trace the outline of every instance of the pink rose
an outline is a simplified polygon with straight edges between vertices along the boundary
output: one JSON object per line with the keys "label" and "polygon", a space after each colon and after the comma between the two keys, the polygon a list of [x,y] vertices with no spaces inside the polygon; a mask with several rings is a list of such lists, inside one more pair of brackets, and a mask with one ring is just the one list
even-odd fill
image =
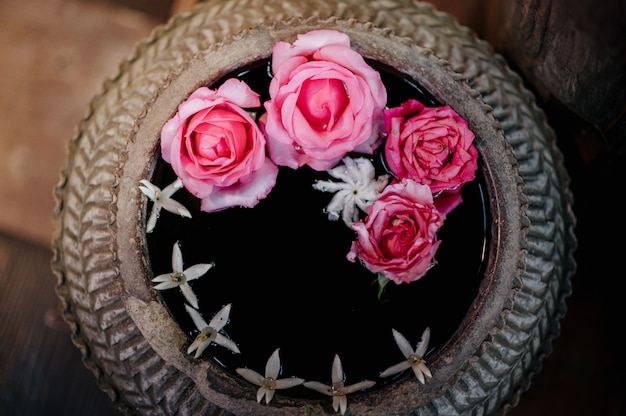
{"label": "pink rose", "polygon": [[368,209],[366,220],[355,223],[352,228],[357,232],[357,240],[353,242],[347,257],[353,263],[357,258],[372,272],[382,274],[397,284],[413,282],[421,278],[434,263],[434,256],[441,242],[437,238],[437,232],[443,224],[445,215],[435,208],[431,191],[428,186],[419,184],[414,181],[406,179],[386,187],[379,197]]}
{"label": "pink rose", "polygon": [[161,134],[161,149],[164,160],[171,164],[174,171],[189,192],[201,199],[201,210],[211,212],[235,206],[253,207],[268,194],[275,184],[278,171],[277,166],[266,156],[265,139],[261,131],[252,118],[243,108],[260,107],[259,96],[244,83],[235,79],[229,79],[215,91],[202,86],[191,94],[189,98],[180,105],[176,114],[163,126]]}
{"label": "pink rose", "polygon": [[269,87],[270,99],[264,103],[267,113],[261,118],[267,139],[269,155],[276,164],[295,169],[305,164],[319,171],[330,169],[338,163],[347,152],[354,151],[370,154],[380,145],[379,134],[384,127],[382,111],[386,104],[386,91],[379,74],[365,62],[362,56],[351,48],[348,35],[332,30],[315,30],[299,36],[294,43],[278,42],[273,49],[272,64],[273,78]]}
{"label": "pink rose", "polygon": [[398,179],[409,178],[429,186],[437,200],[442,193],[439,202],[435,201],[444,212],[448,212],[461,202],[460,189],[463,184],[474,179],[477,166],[478,153],[473,144],[474,134],[469,130],[467,122],[448,106],[430,108],[415,100],[410,99],[398,107],[384,110],[384,117],[387,134],[385,146],[385,158],[389,168]]}

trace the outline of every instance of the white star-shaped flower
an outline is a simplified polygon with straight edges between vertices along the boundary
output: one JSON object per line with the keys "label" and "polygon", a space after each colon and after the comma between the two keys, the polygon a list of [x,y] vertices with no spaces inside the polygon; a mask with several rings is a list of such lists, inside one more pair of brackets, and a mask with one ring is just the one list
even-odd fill
{"label": "white star-shaped flower", "polygon": [[344,385],[344,374],[341,362],[339,356],[335,354],[331,373],[332,385],[326,385],[320,382],[314,381],[308,381],[303,383],[304,386],[329,396],[332,396],[333,400],[333,408],[336,412],[340,411],[343,416],[347,409],[347,395],[354,392],[374,386],[376,384],[374,381],[366,380],[347,386]]}
{"label": "white star-shaped flower", "polygon": [[411,368],[419,381],[423,384],[425,383],[425,376],[432,378],[432,374],[426,365],[424,355],[427,351],[430,335],[430,329],[427,327],[422,334],[421,339],[417,346],[416,350],[413,349],[407,339],[400,333],[394,329],[392,329],[394,338],[399,348],[405,357],[406,360],[388,368],[379,375],[382,377],[387,377],[401,372],[409,368]]}
{"label": "white star-shaped flower", "polygon": [[229,315],[232,304],[226,304],[213,318],[208,325],[199,312],[199,311],[185,304],[186,309],[200,333],[189,347],[186,353],[190,354],[195,351],[194,358],[198,358],[211,343],[214,343],[230,350],[235,353],[240,353],[239,349],[235,343],[220,332],[229,320]]}
{"label": "white star-shaped flower", "polygon": [[172,199],[171,197],[175,192],[183,187],[182,181],[178,178],[173,182],[162,190],[147,180],[140,180],[141,185],[139,188],[143,194],[147,196],[153,203],[152,210],[146,226],[146,232],[151,233],[154,229],[158,218],[162,209],[187,218],[191,218],[191,213],[180,203]]}
{"label": "white star-shaped flower", "polygon": [[182,254],[178,242],[173,244],[172,263],[172,272],[159,275],[152,279],[152,282],[159,283],[153,287],[158,290],[167,290],[175,287],[179,287],[185,298],[196,308],[198,308],[198,301],[196,296],[188,282],[197,279],[202,276],[210,269],[214,266],[214,263],[200,264],[195,265],[183,270],[183,263]]}
{"label": "white star-shaped flower", "polygon": [[346,225],[350,227],[359,220],[359,209],[366,213],[368,206],[375,201],[388,183],[389,175],[382,175],[375,179],[375,168],[370,160],[366,158],[353,159],[345,156],[342,164],[327,171],[330,176],[339,180],[339,182],[329,181],[318,181],[313,184],[314,189],[324,192],[332,192],[336,193],[325,210],[328,215],[329,220],[336,221],[341,217]]}
{"label": "white star-shaped flower", "polygon": [[250,382],[260,387],[257,391],[257,402],[260,402],[265,396],[265,403],[269,404],[274,395],[275,390],[290,388],[302,384],[304,379],[294,377],[278,379],[281,366],[279,356],[279,349],[276,349],[267,361],[265,368],[265,377],[253,370],[246,368],[237,368],[236,372]]}

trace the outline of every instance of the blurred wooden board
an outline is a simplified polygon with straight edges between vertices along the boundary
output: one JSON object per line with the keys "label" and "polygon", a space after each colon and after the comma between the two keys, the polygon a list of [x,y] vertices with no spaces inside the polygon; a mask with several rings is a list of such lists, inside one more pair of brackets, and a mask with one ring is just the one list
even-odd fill
{"label": "blurred wooden board", "polygon": [[120,414],[114,407],[112,401],[97,385],[95,376],[82,364],[80,351],[71,341],[69,325],[61,318],[58,299],[54,290],[56,280],[50,268],[51,253],[48,249],[36,246],[0,233],[0,322],[0,416],[68,415],[110,416]]}
{"label": "blurred wooden board", "polygon": [[0,229],[39,243],[50,244],[52,231],[51,216],[54,206],[52,190],[60,178],[59,173],[65,161],[66,144],[74,134],[75,127],[88,110],[88,105],[94,95],[98,93],[104,80],[116,74],[119,63],[132,52],[134,44],[145,37],[159,22],[144,13],[103,2],[68,0],[1,0],[0,5],[0,120],[0,224]]}

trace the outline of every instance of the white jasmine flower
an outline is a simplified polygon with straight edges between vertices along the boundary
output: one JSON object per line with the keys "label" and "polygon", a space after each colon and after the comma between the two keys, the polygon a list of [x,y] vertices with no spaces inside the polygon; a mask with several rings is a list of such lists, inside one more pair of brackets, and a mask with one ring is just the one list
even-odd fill
{"label": "white jasmine flower", "polygon": [[214,263],[200,264],[195,265],[183,270],[183,262],[182,255],[178,241],[173,245],[172,262],[172,272],[156,276],[152,281],[158,283],[154,288],[158,290],[167,290],[175,287],[179,287],[185,298],[196,308],[198,308],[198,301],[196,296],[188,282],[197,279],[203,275],[214,266]]}
{"label": "white jasmine flower", "polygon": [[417,350],[413,350],[410,344],[404,336],[394,329],[392,329],[394,338],[399,348],[405,357],[406,360],[388,368],[379,375],[382,377],[387,377],[391,375],[399,373],[409,368],[411,368],[419,381],[423,384],[425,383],[425,376],[432,378],[432,374],[426,365],[426,361],[423,357],[427,350],[430,336],[430,329],[427,327],[422,334],[421,339],[417,346]]}
{"label": "white jasmine flower", "polygon": [[332,385],[330,386],[324,384],[316,381],[309,381],[302,383],[306,387],[312,389],[326,395],[333,397],[333,408],[336,412],[340,411],[343,416],[347,409],[347,395],[354,392],[374,386],[376,384],[374,381],[366,380],[347,386],[344,385],[344,375],[342,365],[339,356],[335,354],[331,373]]}
{"label": "white jasmine flower", "polygon": [[375,169],[371,161],[366,158],[353,159],[346,156],[343,160],[344,164],[327,171],[331,177],[341,180],[340,182],[326,181],[318,181],[313,184],[314,189],[324,192],[332,192],[336,193],[325,210],[328,215],[329,220],[336,221],[341,216],[345,224],[349,227],[359,220],[359,210],[367,212],[367,207],[375,201],[388,183],[389,175],[382,175],[375,180]]}
{"label": "white jasmine flower", "polygon": [[191,218],[191,213],[180,203],[172,199],[171,196],[178,190],[184,186],[182,182],[178,177],[174,182],[167,186],[163,190],[144,179],[139,182],[143,185],[138,187],[153,203],[152,210],[147,223],[146,230],[149,233],[153,231],[162,208],[168,211],[183,217]]}
{"label": "white jasmine flower", "polygon": [[278,379],[281,366],[279,356],[279,349],[276,349],[267,362],[265,368],[265,377],[255,371],[247,368],[237,368],[236,372],[250,382],[260,387],[257,392],[257,402],[260,402],[265,396],[265,403],[269,404],[274,395],[275,390],[290,388],[302,384],[304,379],[294,377]]}
{"label": "white jasmine flower", "polygon": [[199,312],[199,311],[186,304],[185,307],[200,333],[189,347],[186,353],[190,354],[195,351],[194,358],[198,358],[207,347],[212,343],[222,346],[236,353],[240,353],[239,349],[235,343],[220,332],[228,321],[231,307],[231,303],[224,306],[213,318],[208,325]]}

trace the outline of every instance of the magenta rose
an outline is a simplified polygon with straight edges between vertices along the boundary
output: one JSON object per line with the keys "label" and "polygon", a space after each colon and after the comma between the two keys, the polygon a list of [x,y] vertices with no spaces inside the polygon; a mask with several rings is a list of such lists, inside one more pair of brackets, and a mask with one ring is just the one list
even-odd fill
{"label": "magenta rose", "polygon": [[386,91],[379,74],[365,62],[362,56],[350,47],[350,41],[348,35],[332,30],[315,30],[299,36],[294,43],[279,42],[273,47],[272,66],[273,77],[269,87],[270,99],[264,103],[266,111],[261,120],[267,139],[269,155],[276,164],[295,169],[305,164],[319,171],[330,169],[338,163],[347,152],[356,151],[371,155],[380,143],[379,136],[385,127],[381,112],[386,104]]}
{"label": "magenta rose", "polygon": [[381,274],[397,284],[414,282],[425,275],[434,262],[434,256],[441,242],[436,235],[443,224],[445,215],[434,207],[432,194],[429,187],[410,180],[406,179],[387,186],[376,201],[368,208],[366,220],[355,223],[352,228],[357,234],[357,239],[353,242],[347,257],[353,263],[357,258],[372,272]]}
{"label": "magenta rose", "polygon": [[260,129],[244,108],[260,107],[259,96],[244,83],[235,79],[229,79],[215,91],[202,86],[194,92],[179,106],[178,111],[164,126],[161,133],[161,149],[164,160],[171,164],[174,171],[189,192],[201,199],[201,210],[208,212],[212,212],[235,206],[253,207],[268,194],[275,184],[278,171],[277,167],[266,155],[266,141]]}
{"label": "magenta rose", "polygon": [[463,184],[474,179],[477,168],[478,153],[473,144],[474,134],[469,130],[467,122],[448,106],[434,107],[426,107],[418,101],[410,99],[398,107],[384,110],[384,116],[387,138],[385,145],[385,158],[389,168],[398,179],[409,178],[429,186],[436,199],[436,203],[444,212],[448,212],[461,202],[460,189]]}

